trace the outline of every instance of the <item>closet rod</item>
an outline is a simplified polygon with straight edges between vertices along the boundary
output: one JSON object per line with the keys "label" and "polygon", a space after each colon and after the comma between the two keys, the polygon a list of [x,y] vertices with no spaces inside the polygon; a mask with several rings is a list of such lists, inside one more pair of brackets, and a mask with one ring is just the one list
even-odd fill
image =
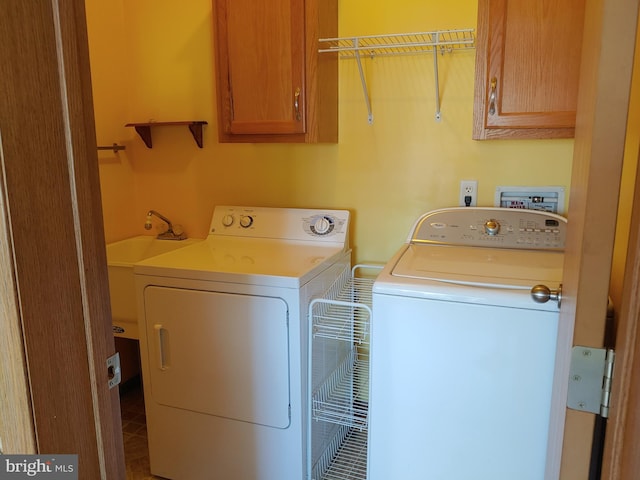
{"label": "closet rod", "polygon": [[121,150],[125,150],[127,148],[124,146],[119,145],[116,143],[112,144],[114,145],[108,146],[97,146],[97,150],[110,150],[116,153]]}

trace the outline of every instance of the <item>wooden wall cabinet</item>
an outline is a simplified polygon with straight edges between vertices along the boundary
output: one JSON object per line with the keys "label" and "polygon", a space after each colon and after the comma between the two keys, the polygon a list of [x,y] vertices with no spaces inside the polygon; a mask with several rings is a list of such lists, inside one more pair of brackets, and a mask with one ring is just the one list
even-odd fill
{"label": "wooden wall cabinet", "polygon": [[319,38],[337,36],[338,13],[336,0],[213,0],[216,52],[219,138],[221,142],[288,142],[295,143],[338,142],[338,55],[319,55]]}
{"label": "wooden wall cabinet", "polygon": [[585,0],[479,0],[477,35],[473,139],[521,138],[571,138],[574,133],[583,31]]}

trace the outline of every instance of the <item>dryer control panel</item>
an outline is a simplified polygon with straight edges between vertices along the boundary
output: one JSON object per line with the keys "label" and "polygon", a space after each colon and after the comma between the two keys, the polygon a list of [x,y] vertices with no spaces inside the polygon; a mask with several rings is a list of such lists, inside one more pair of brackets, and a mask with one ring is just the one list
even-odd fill
{"label": "dryer control panel", "polygon": [[421,243],[476,246],[525,249],[564,250],[566,237],[567,218],[544,211],[502,208],[461,207],[436,210],[422,215],[415,224],[408,239],[409,243]]}
{"label": "dryer control panel", "polygon": [[348,240],[349,212],[345,210],[332,210],[285,208],[254,207],[236,206],[217,206],[214,211],[210,226],[209,235],[235,236],[249,238],[266,238],[296,241],[306,241],[347,244]]}

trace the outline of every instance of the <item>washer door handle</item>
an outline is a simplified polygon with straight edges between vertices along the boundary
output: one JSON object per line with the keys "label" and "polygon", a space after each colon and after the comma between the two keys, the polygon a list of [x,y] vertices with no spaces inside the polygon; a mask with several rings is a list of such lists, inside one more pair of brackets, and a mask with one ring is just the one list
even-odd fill
{"label": "washer door handle", "polygon": [[534,301],[538,303],[545,303],[550,300],[557,301],[559,309],[561,305],[562,295],[562,284],[560,284],[557,290],[553,290],[542,284],[538,284],[531,288],[531,295]]}

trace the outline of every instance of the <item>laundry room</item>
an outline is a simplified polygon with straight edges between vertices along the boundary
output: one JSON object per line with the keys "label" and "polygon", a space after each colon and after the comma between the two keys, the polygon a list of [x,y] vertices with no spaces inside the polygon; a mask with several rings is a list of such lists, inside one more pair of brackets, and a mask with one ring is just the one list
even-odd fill
{"label": "laundry room", "polygon": [[[435,119],[436,103],[432,55],[403,55],[363,59],[362,64],[373,119],[371,124],[357,63],[352,59],[339,60],[338,142],[307,145],[268,143],[219,143],[212,2],[197,0],[180,7],[171,1],[112,2],[86,1],[97,140],[100,146],[123,145],[127,150],[99,152],[100,172],[106,242],[147,233],[144,229],[146,211],[156,209],[183,226],[188,237],[204,238],[214,204],[342,208],[353,210],[352,245],[358,260],[386,260],[418,214],[431,209],[458,205],[461,180],[477,180],[478,205],[493,205],[496,186],[565,186],[567,204],[570,197],[573,139],[472,141],[474,98],[475,48],[439,56],[440,121]],[[380,0],[368,1],[339,2],[338,29],[339,36],[372,35],[477,28],[477,1],[427,2],[404,0],[401,6]],[[203,147],[199,149],[186,126],[153,128],[153,148],[148,148],[128,123],[187,121],[207,121],[202,130]],[[622,186],[622,213],[628,212],[635,168],[636,127],[627,140],[629,154]],[[638,123],[637,108],[630,109],[630,124]],[[637,88],[633,89],[631,107],[635,104]]]}
{"label": "laundry room", "polygon": [[[143,233],[146,211],[155,209],[183,226],[188,237],[204,238],[213,207],[218,204],[306,207],[347,208],[354,212],[352,231],[355,258],[367,260],[387,260],[420,212],[458,204],[460,180],[470,179],[478,181],[478,205],[493,205],[495,187],[502,185],[570,186],[573,140],[472,141],[475,49],[440,55],[439,64],[441,119],[437,121],[432,55],[396,56],[363,60],[373,119],[370,124],[356,61],[345,59],[339,61],[339,139],[334,143],[308,145],[282,144],[241,144],[219,143],[212,5],[209,0],[196,0],[180,6],[171,1],[106,2],[86,1],[97,136],[99,145],[126,145],[124,152],[100,151],[99,156],[106,238],[108,242]],[[476,28],[478,3],[462,0],[447,2],[404,0],[402,6],[380,0],[339,2],[339,35],[366,35]],[[153,148],[148,148],[128,123],[186,121],[207,121],[203,128],[203,147],[199,149],[186,126],[152,128]]]}
{"label": "laundry room", "polygon": [[[477,74],[475,35],[478,23],[478,2],[465,0],[338,1],[337,36],[342,37],[398,36],[420,32],[471,31],[472,44],[461,48],[443,48],[435,55],[427,51],[382,55],[366,52],[338,57],[337,96],[337,139],[305,143],[268,140],[251,142],[221,141],[222,107],[220,103],[215,1],[191,0],[182,3],[166,0],[111,1],[85,0],[97,142],[102,148],[98,153],[105,237],[107,245],[130,237],[155,235],[167,227],[167,218],[191,240],[208,237],[215,206],[228,205],[285,208],[346,210],[350,213],[349,242],[352,263],[386,263],[406,239],[415,220],[425,212],[461,205],[461,182],[474,181],[474,202],[479,206],[494,207],[496,190],[501,187],[561,188],[565,195],[558,212],[567,215],[571,193],[574,138],[531,138],[474,140]],[[621,300],[626,244],[640,135],[640,81],[633,81],[619,207],[618,231],[610,293],[615,305]]]}

